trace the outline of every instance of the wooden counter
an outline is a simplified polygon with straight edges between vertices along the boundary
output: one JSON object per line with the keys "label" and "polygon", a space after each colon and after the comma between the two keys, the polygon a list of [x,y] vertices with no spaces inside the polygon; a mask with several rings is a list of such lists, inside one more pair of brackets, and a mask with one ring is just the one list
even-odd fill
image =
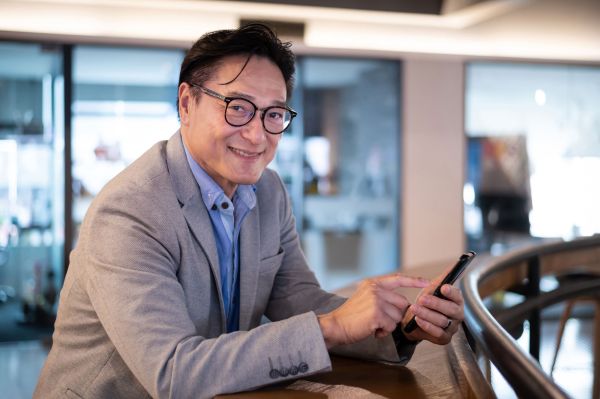
{"label": "wooden counter", "polygon": [[[449,345],[439,346],[426,341],[419,344],[410,362],[405,366],[395,366],[332,355],[333,371],[275,385],[257,391],[218,396],[221,398],[266,398],[328,398],[339,399],[416,398],[495,398],[493,391],[479,369],[474,355],[467,343],[462,327]],[[405,274],[416,275],[431,278],[445,268],[447,264],[439,264],[410,270]],[[415,288],[414,289],[399,290],[412,300],[419,293]],[[341,295],[347,296],[353,291],[354,286],[340,291]]]}

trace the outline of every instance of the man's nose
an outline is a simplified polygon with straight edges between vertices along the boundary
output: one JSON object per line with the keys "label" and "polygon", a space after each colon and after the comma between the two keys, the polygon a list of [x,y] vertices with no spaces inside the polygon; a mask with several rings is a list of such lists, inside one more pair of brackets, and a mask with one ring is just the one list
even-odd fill
{"label": "man's nose", "polygon": [[252,119],[247,125],[243,126],[242,135],[244,138],[253,144],[259,144],[263,142],[266,138],[267,133],[264,128],[261,117],[260,112],[257,112]]}

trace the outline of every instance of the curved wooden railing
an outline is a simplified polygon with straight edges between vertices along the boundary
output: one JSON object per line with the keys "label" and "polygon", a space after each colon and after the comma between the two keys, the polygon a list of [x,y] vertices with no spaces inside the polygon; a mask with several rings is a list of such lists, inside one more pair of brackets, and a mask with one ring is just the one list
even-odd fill
{"label": "curved wooden railing", "polygon": [[[540,290],[540,278],[549,275],[562,276],[576,273],[580,275],[600,276],[600,234],[590,237],[572,240],[539,244],[511,252],[499,257],[491,257],[487,260],[475,262],[465,274],[461,283],[465,301],[465,320],[470,333],[476,342],[476,350],[483,353],[496,366],[519,397],[569,398],[568,394],[562,389],[543,371],[538,362],[541,324],[540,313],[543,308],[567,299],[583,295],[600,295],[600,278],[566,280],[552,291],[544,292]],[[525,295],[525,300],[520,304],[493,314],[484,304],[484,300],[499,291],[517,291]],[[530,322],[530,352],[528,353],[519,346],[509,332],[526,319]]]}

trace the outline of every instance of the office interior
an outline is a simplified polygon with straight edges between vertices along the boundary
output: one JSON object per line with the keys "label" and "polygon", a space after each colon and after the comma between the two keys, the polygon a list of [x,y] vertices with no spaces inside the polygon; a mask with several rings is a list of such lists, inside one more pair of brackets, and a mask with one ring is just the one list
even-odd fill
{"label": "office interior", "polygon": [[[530,243],[600,234],[600,23],[600,2],[592,0],[385,1],[365,3],[281,1],[194,1],[4,0],[0,2],[0,315],[0,343],[48,342],[70,250],[76,245],[78,228],[91,201],[104,184],[157,141],[169,138],[179,126],[175,106],[179,65],[188,46],[205,32],[235,27],[250,21],[266,21],[292,43],[297,56],[297,80],[290,106],[300,113],[291,130],[284,133],[272,168],[278,172],[288,187],[307,259],[324,288],[335,290],[366,277],[446,262],[469,249],[494,257]],[[27,397],[32,385],[19,389]],[[43,361],[43,353],[31,355]]]}

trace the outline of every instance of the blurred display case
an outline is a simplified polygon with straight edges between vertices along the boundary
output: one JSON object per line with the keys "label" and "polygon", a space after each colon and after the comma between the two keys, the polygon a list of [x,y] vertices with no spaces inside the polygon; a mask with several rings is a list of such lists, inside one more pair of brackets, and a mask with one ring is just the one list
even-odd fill
{"label": "blurred display case", "polygon": [[183,58],[183,51],[174,49],[149,49],[130,47],[76,46],[73,55],[72,155],[74,246],[77,239],[79,227],[92,200],[106,183],[158,141],[168,139],[179,127],[176,105],[179,67]]}
{"label": "blurred display case", "polygon": [[57,287],[62,284],[62,275],[64,235],[64,126],[62,117],[64,109],[63,90],[62,48],[57,46],[4,42],[0,42],[0,136],[0,232],[0,306],[20,308],[18,320],[2,319],[0,323],[18,323],[36,325],[51,325],[55,313]]}

